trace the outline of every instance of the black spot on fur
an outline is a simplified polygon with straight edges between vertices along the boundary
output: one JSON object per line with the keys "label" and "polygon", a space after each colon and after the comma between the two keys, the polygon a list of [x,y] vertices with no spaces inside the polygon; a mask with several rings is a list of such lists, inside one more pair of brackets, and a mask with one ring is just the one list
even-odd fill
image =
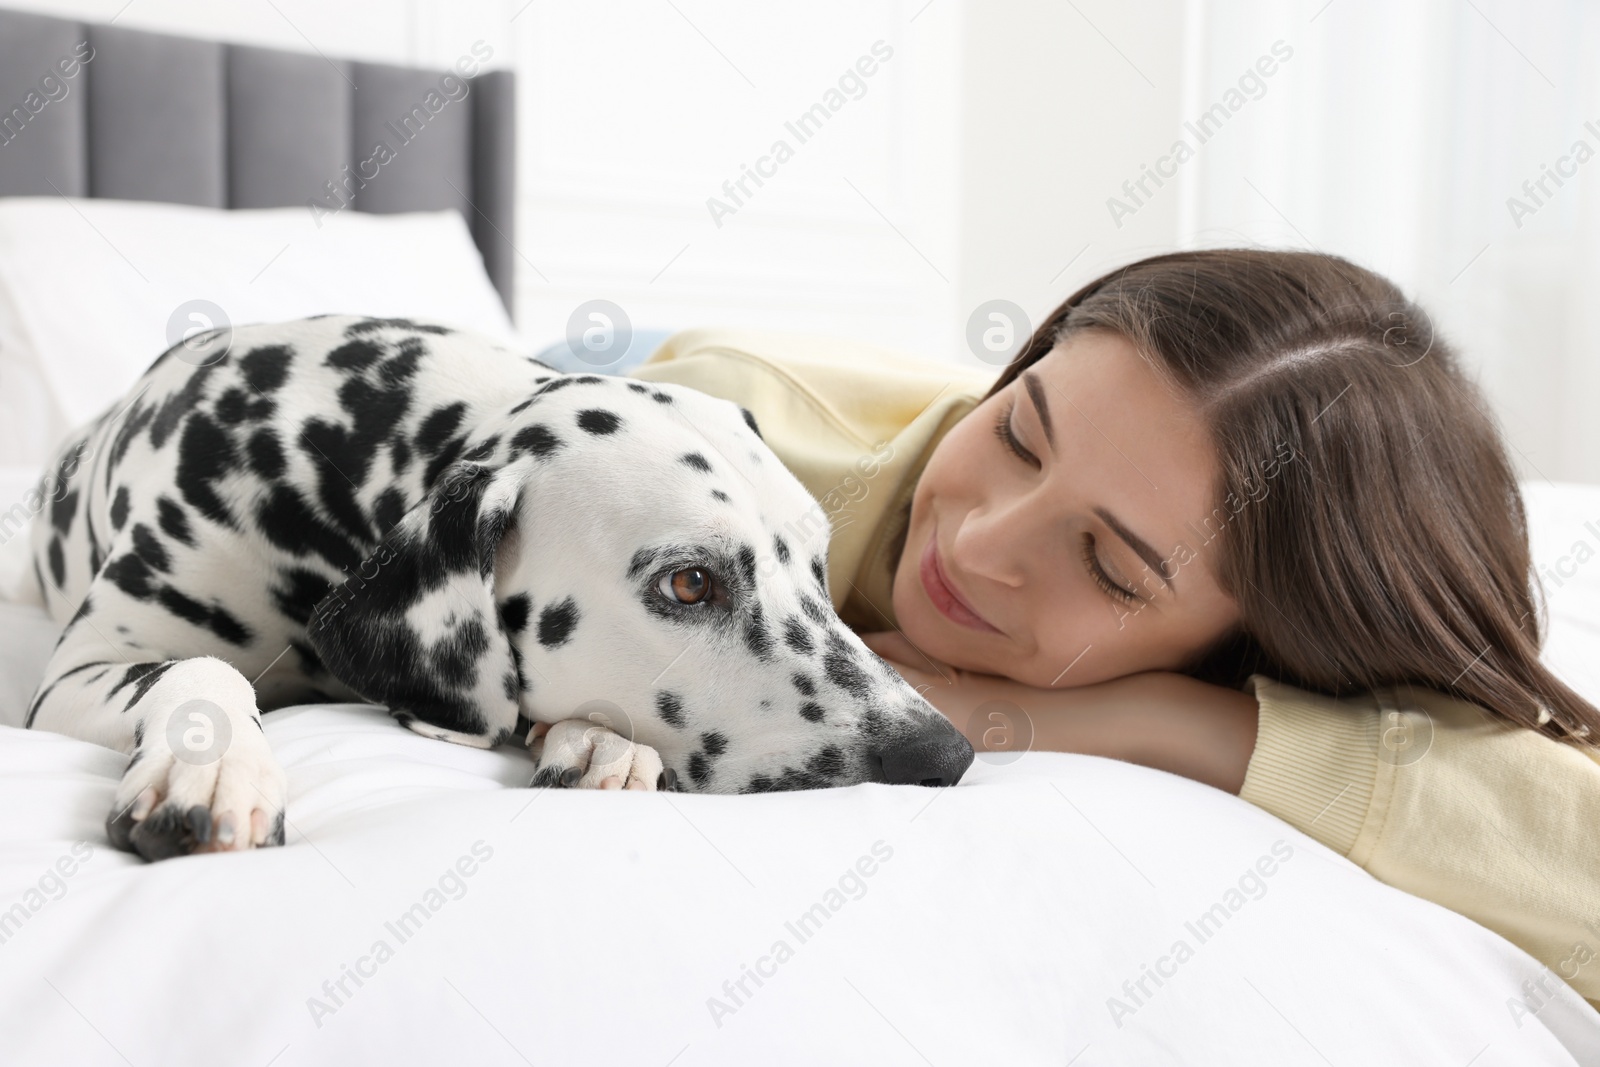
{"label": "black spot on fur", "polygon": [[798,616],[791,615],[786,618],[783,625],[785,643],[795,652],[801,655],[808,656],[812,655],[815,648],[810,632]]}
{"label": "black spot on fur", "polygon": [[82,602],[62,631],[62,636],[72,629],[75,624],[92,612],[92,594],[86,594]]}
{"label": "black spot on fur", "polygon": [[513,641],[509,646],[515,677],[519,692],[531,690],[524,668],[522,652]]}
{"label": "black spot on fur", "polygon": [[835,631],[829,630],[825,638],[826,647],[823,662],[825,674],[832,683],[859,698],[865,698],[870,694],[871,684],[867,676],[857,664],[854,651]]}
{"label": "black spot on fur", "polygon": [[252,631],[222,606],[215,605],[207,606],[169,586],[163,586],[156,593],[157,602],[173,614],[199,627],[207,629],[229,643],[242,647],[248,645],[253,638]]}
{"label": "black spot on fur", "polygon": [[270,345],[255,349],[239,359],[238,364],[249,386],[260,394],[272,393],[287,381],[289,366],[293,356],[291,349],[284,345]]}
{"label": "black spot on fur", "polygon": [[745,792],[759,792],[821,788],[831,785],[845,772],[847,759],[843,751],[836,745],[827,745],[809,758],[801,769],[785,767],[780,775],[757,774],[750,779]]}
{"label": "black spot on fur", "polygon": [[51,509],[51,520],[53,525],[61,534],[66,535],[70,530],[72,522],[75,516],[80,496],[79,490],[73,488],[55,500]]}
{"label": "black spot on fur", "polygon": [[592,434],[599,435],[608,435],[614,433],[621,425],[621,419],[612,412],[600,409],[584,409],[578,413],[577,422],[582,429]]}
{"label": "black spot on fur", "polygon": [[222,423],[232,425],[248,420],[265,418],[271,415],[275,406],[272,402],[246,392],[243,388],[235,386],[225,390],[217,400],[213,408],[216,418]]}
{"label": "black spot on fur", "polygon": [[656,696],[656,710],[659,717],[672,726],[680,728],[686,725],[686,721],[681,700],[676,694],[668,691],[659,691]]}
{"label": "black spot on fur", "polygon": [[345,371],[363,371],[381,358],[383,349],[376,343],[366,339],[356,339],[348,342],[329,353],[324,361],[326,366]]}
{"label": "black spot on fur", "polygon": [[120,531],[124,525],[128,516],[129,508],[129,495],[126,485],[118,487],[113,499],[110,509],[110,519],[114,530]]}
{"label": "black spot on fur", "polygon": [[810,566],[811,572],[819,588],[826,594],[827,590],[827,571],[824,559],[820,554],[812,557]]}
{"label": "black spot on fur", "polygon": [[204,516],[221,525],[236,529],[236,520],[213,484],[235,468],[237,459],[232,438],[210,418],[202,412],[193,412],[185,422],[179,443],[179,457],[175,478],[176,485],[185,500]]}
{"label": "black spot on fur", "polygon": [[746,645],[759,660],[765,662],[771,657],[774,642],[771,634],[766,625],[762,605],[758,602],[752,604],[750,618],[745,627],[744,634]]}
{"label": "black spot on fur", "polygon": [[223,389],[221,397],[217,397],[213,412],[220,422],[225,422],[231,426],[237,422],[243,422],[250,411],[250,398],[241,387],[235,386],[230,389]]}
{"label": "black spot on fur", "polygon": [[275,545],[298,555],[317,554],[342,571],[354,571],[366,555],[354,544],[320,519],[293,488],[279,484],[257,506],[257,524],[266,538]]}
{"label": "black spot on fur", "polygon": [[404,494],[395,486],[389,486],[380,494],[373,507],[373,517],[379,536],[385,536],[396,526],[403,516],[406,509]]}
{"label": "black spot on fur", "polygon": [[690,452],[680,456],[680,461],[694,469],[706,472],[710,472],[712,469],[710,464],[702,454],[698,452]]}
{"label": "black spot on fur", "polygon": [[780,563],[785,565],[789,563],[791,556],[789,548],[787,544],[781,535],[775,534],[773,544],[775,554]]}
{"label": "black spot on fur", "polygon": [[111,581],[127,596],[140,600],[148,600],[154,595],[155,589],[148,566],[134,553],[126,553],[107,562],[102,574]]}
{"label": "black spot on fur", "polygon": [[52,536],[47,552],[49,565],[54,582],[58,589],[65,585],[65,561],[61,538],[57,536]]}
{"label": "black spot on fur", "polygon": [[430,650],[431,667],[434,677],[457,689],[468,689],[476,684],[478,663],[488,651],[489,641],[486,629],[481,618],[473,617],[458,626],[451,634],[435,643]]}
{"label": "black spot on fur", "polygon": [[264,480],[274,480],[282,476],[286,468],[286,458],[275,430],[269,427],[257,429],[246,444],[247,459],[251,469]]}
{"label": "black spot on fur", "polygon": [[105,487],[109,490],[111,478],[115,470],[122,460],[127,449],[138,434],[152,422],[155,412],[153,407],[142,406],[136,401],[124,418],[122,427],[118,430],[112,443],[109,460],[105,468]]}
{"label": "black spot on fur", "polygon": [[561,446],[561,441],[543,424],[534,424],[523,428],[514,435],[511,442],[512,448],[511,458],[515,459],[525,451],[537,457],[543,457],[553,452]]}
{"label": "black spot on fur", "polygon": [[696,751],[690,755],[688,770],[690,776],[698,785],[703,785],[710,776],[711,772],[710,761],[703,752]]}
{"label": "black spot on fur", "polygon": [[635,580],[645,573],[647,569],[653,566],[663,553],[659,550],[655,550],[648,548],[639,548],[632,556],[627,574],[628,580]]}
{"label": "black spot on fur", "polygon": [[[125,424],[126,429],[149,423],[151,447],[159,450],[186,415],[194,411],[205,391],[211,375],[228,363],[227,359],[196,367],[189,371],[181,389],[165,397],[158,408],[147,409],[137,421],[131,416]],[[119,463],[121,457],[119,452],[115,458]]]}
{"label": "black spot on fur", "polygon": [[744,420],[751,430],[761,439],[762,435],[752,412],[741,405],[740,410]]}
{"label": "black spot on fur", "polygon": [[523,592],[507,598],[499,603],[499,611],[501,622],[505,629],[512,634],[520,634],[526,627],[531,608],[529,596]]}
{"label": "black spot on fur", "polygon": [[845,772],[847,762],[844,752],[836,745],[827,745],[806,761],[806,767],[811,773],[832,780]]}
{"label": "black spot on fur", "polygon": [[730,497],[725,493],[719,489],[711,489],[711,495],[716,499],[723,502],[730,502]]}
{"label": "black spot on fur", "polygon": [[307,623],[316,604],[332,591],[332,583],[321,574],[302,567],[288,567],[279,572],[280,583],[270,590],[275,606],[287,617],[302,625]]}
{"label": "black spot on fur", "polygon": [[424,488],[431,490],[439,478],[449,467],[455,463],[464,445],[465,439],[458,437],[447,443],[440,452],[430,460],[423,476]]}
{"label": "black spot on fur", "polygon": [[805,674],[801,672],[797,672],[791,676],[792,683],[799,692],[806,696],[814,696],[816,692],[816,687],[814,682]]}
{"label": "black spot on fur", "polygon": [[186,514],[181,506],[167,497],[162,496],[157,499],[158,523],[162,531],[174,540],[192,548],[196,542]]}
{"label": "black spot on fur", "polygon": [[343,426],[314,417],[302,427],[300,438],[301,451],[316,472],[318,497],[325,511],[345,533],[359,540],[373,539],[371,526],[356,497],[356,486],[365,483],[375,440],[361,440],[372,435],[348,431]]}
{"label": "black spot on fur", "polygon": [[133,527],[132,536],[133,551],[151,568],[158,571],[167,572],[171,570],[171,559],[166,549],[152,531],[144,523],[138,523]]}
{"label": "black spot on fur", "polygon": [[718,757],[726,751],[727,741],[725,736],[716,732],[707,732],[701,735],[701,745],[710,757]]}
{"label": "black spot on fur", "polygon": [[415,437],[415,444],[418,451],[428,455],[435,455],[458,428],[464,416],[467,405],[459,401],[435,410],[426,417]]}
{"label": "black spot on fur", "polygon": [[651,394],[653,400],[662,403],[672,403],[673,399],[671,395],[660,391],[656,391]]}
{"label": "black spot on fur", "polygon": [[[171,660],[162,662],[149,662],[132,664],[127,667],[121,680],[108,694],[108,698],[129,685],[133,686],[133,693],[122,710],[126,712],[134,706],[176,662]],[[142,721],[136,731],[135,747],[142,743]]]}
{"label": "black spot on fur", "polygon": [[499,443],[499,435],[493,435],[463,453],[461,459],[468,461],[482,461],[492,457]]}
{"label": "black spot on fur", "polygon": [[815,723],[822,721],[825,713],[822,706],[812,701],[805,701],[799,707],[799,714],[808,721]]}
{"label": "black spot on fur", "polygon": [[806,615],[819,625],[825,627],[829,624],[831,617],[827,609],[813,597],[802,595],[801,600],[803,609]]}
{"label": "black spot on fur", "polygon": [[638,393],[646,393],[650,391],[648,387],[636,381],[630,381],[626,383],[628,388]]}
{"label": "black spot on fur", "polygon": [[579,619],[579,614],[575,601],[570,596],[559,603],[546,607],[540,612],[538,638],[541,645],[547,648],[559,647],[568,641]]}
{"label": "black spot on fur", "polygon": [[756,558],[754,550],[748,545],[740,545],[737,554],[739,571],[748,588],[754,588],[756,576],[755,572]]}

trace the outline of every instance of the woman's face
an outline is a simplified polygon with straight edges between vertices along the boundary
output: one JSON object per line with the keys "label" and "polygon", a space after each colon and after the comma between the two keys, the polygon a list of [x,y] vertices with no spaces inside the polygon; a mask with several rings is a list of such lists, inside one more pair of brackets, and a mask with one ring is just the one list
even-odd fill
{"label": "woman's face", "polygon": [[[1089,330],[1063,342],[953,427],[937,446],[915,489],[906,543],[894,577],[893,605],[902,633],[923,651],[958,668],[1006,676],[1037,687],[1084,685],[1142,671],[1178,668],[1234,626],[1239,611],[1212,575],[1216,545],[1204,545],[1218,467],[1206,426],[1190,402],[1160,378],[1125,337]],[[1007,425],[1023,456],[1002,443]],[[951,602],[945,586],[972,611]]]}

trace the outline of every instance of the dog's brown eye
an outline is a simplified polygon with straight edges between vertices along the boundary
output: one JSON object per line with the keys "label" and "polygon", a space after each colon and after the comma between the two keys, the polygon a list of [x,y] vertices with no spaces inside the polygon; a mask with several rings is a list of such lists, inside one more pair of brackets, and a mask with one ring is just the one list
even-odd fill
{"label": "dog's brown eye", "polygon": [[662,579],[661,587],[664,594],[683,604],[698,604],[711,594],[712,587],[711,573],[700,567],[690,567],[672,573]]}

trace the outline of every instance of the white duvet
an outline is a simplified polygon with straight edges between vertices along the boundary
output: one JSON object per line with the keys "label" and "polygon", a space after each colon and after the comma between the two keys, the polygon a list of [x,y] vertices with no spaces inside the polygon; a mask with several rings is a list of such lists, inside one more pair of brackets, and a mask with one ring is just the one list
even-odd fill
{"label": "white duvet", "polygon": [[[1238,798],[1172,775],[1098,758],[1034,752],[1005,767],[980,761],[955,790],[878,786],[738,797],[528,790],[525,751],[478,751],[421,738],[369,706],[285,708],[264,720],[292,789],[287,847],[250,854],[196,856],[149,865],[106,846],[102,825],[124,757],[66,737],[0,725],[0,1063],[33,1064],[669,1064],[1322,1064],[1530,1065],[1600,1063],[1600,1016],[1563,984],[1532,1014],[1510,1010],[1544,969],[1504,939],[1455,913],[1377,882],[1350,862]],[[0,604],[0,713],[14,724],[57,630],[35,608]]]}

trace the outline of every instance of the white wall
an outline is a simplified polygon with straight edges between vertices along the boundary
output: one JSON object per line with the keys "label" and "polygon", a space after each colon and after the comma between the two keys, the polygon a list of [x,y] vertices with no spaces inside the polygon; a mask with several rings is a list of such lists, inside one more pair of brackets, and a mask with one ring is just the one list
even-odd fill
{"label": "white wall", "polygon": [[[959,261],[957,175],[958,4],[938,4],[920,12],[920,0],[828,0],[780,9],[721,0],[621,0],[603,5],[536,3],[518,20],[524,114],[521,155],[529,270],[521,277],[521,325],[536,336],[560,336],[573,306],[594,296],[615,300],[638,327],[721,324],[844,333],[932,353],[946,343],[943,328]],[[827,121],[803,138],[790,125],[819,102]],[[767,172],[759,185],[745,176],[748,168]]]}
{"label": "white wall", "polygon": [[1014,301],[1036,324],[1074,290],[1110,268],[1152,253],[1172,250],[1179,211],[1178,189],[1169,185],[1118,226],[1105,202],[1170,144],[1177,122],[1182,70],[1182,0],[1076,0],[1074,4],[1005,0],[967,3],[963,36],[963,100],[960,323],[981,303],[996,298]]}
{"label": "white wall", "polygon": [[[519,322],[536,344],[559,338],[570,310],[592,296],[617,300],[641,329],[717,323],[850,334],[947,360],[976,361],[965,340],[968,317],[987,300],[1011,300],[1034,322],[1085,280],[1124,261],[1179,246],[1255,243],[1333,250],[1388,274],[1425,302],[1484,382],[1525,476],[1600,482],[1600,320],[1589,305],[1600,290],[1600,159],[1586,164],[1518,227],[1506,202],[1583,139],[1600,153],[1600,70],[1600,9],[1585,0],[1528,5],[1512,0],[1333,0],[829,0],[784,7],[719,0],[366,0],[362,3],[266,0],[9,0],[5,3],[147,28],[394,62],[447,65],[481,37],[519,75],[521,180]],[[785,134],[783,123],[817,100],[879,39],[894,57],[719,228],[705,202]],[[1159,188],[1147,177],[1197,119],[1266,56],[1274,73]]]}
{"label": "white wall", "polygon": [[[518,321],[536,344],[557,339],[578,303],[599,296],[622,304],[637,329],[720,324],[849,334],[942,359],[976,362],[965,341],[967,319],[977,305],[997,297],[1014,301],[1035,321],[1093,272],[1171,244],[1178,205],[1170,195],[1122,229],[1112,226],[1100,198],[1132,174],[1147,147],[1164,143],[1176,113],[1182,0],[1082,0],[1076,8],[1014,0],[830,0],[790,9],[717,0],[614,0],[603,5],[519,0],[385,0],[333,5],[302,0],[213,4],[197,0],[17,0],[33,8],[126,25],[345,56],[445,66],[480,37],[496,50],[491,64],[518,70],[521,113]],[[838,77],[879,42],[893,53],[815,137],[802,144],[783,126],[838,85]],[[718,226],[707,205],[782,138],[795,155]]]}

